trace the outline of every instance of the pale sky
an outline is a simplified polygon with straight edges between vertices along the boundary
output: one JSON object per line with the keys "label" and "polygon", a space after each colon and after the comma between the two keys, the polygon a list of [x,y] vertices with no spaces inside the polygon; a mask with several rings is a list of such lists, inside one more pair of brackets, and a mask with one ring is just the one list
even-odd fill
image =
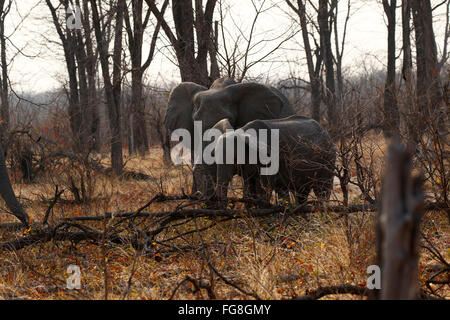
{"label": "pale sky", "polygon": [[[43,91],[60,87],[66,78],[65,64],[62,53],[62,48],[51,42],[59,40],[50,19],[50,13],[43,0],[20,0],[7,18],[6,32],[11,41],[8,45],[8,61],[14,56],[14,60],[10,67],[10,79],[14,89],[18,92],[35,91]],[[353,0],[352,14],[348,26],[344,59],[344,66],[352,73],[357,73],[364,64],[383,69],[386,63],[387,32],[381,0]],[[263,63],[257,65],[249,71],[249,76],[263,75],[267,78],[276,80],[288,77],[292,74],[307,79],[301,35],[299,32]],[[256,24],[254,42],[288,36],[293,31],[292,22],[293,13],[282,0],[267,0],[264,9],[274,4],[278,5],[261,14]],[[237,26],[242,30],[241,39],[248,37],[255,12],[250,0],[222,0],[231,7],[225,18],[227,43],[232,43],[238,37]],[[146,74],[148,84],[156,86],[180,81],[177,67],[169,60],[173,58],[166,39],[162,33],[162,41],[159,46],[160,48]],[[445,4],[436,10],[434,29],[437,39],[439,58],[442,54],[442,49],[445,20]],[[258,59],[276,45],[277,41],[256,46],[250,59]],[[347,0],[341,0],[339,26],[341,32],[346,12]],[[397,9],[397,39],[401,48],[401,11]],[[165,14],[170,21],[170,9]],[[401,65],[401,60],[397,60],[397,66]],[[442,1],[431,1],[435,4]],[[144,58],[147,53],[144,47]],[[19,48],[24,55],[18,53]],[[151,25],[148,32],[152,32]],[[219,43],[222,47],[222,38]],[[262,0],[256,0],[257,4]]]}

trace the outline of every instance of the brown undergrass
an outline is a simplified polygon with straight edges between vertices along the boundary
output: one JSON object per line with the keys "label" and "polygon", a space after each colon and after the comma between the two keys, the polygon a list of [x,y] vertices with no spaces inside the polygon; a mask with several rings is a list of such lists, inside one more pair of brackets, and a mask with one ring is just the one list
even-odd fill
{"label": "brown undergrass", "polygon": [[[171,243],[171,247],[163,248],[157,243],[152,244],[162,251],[156,255],[144,255],[127,245],[98,245],[90,243],[51,242],[30,246],[18,251],[0,253],[0,299],[104,299],[106,287],[109,299],[168,299],[177,285],[188,276],[198,280],[212,281],[216,299],[248,299],[249,297],[218,279],[207,265],[210,261],[221,274],[244,290],[255,293],[263,299],[286,299],[305,294],[307,290],[322,286],[346,284],[364,286],[368,276],[365,269],[375,261],[375,214],[361,212],[342,217],[337,214],[322,212],[306,217],[290,217],[279,227],[271,228],[283,219],[280,215],[261,218],[245,218],[221,223],[201,234],[193,233]],[[126,169],[146,173],[153,178],[149,181],[121,180],[96,174],[94,181],[94,199],[82,205],[63,200],[54,207],[51,222],[63,217],[82,215],[98,215],[107,212],[136,210],[158,193],[178,195],[190,191],[190,169],[186,167],[174,167],[163,164],[161,149],[153,149],[147,157],[127,159]],[[53,172],[31,184],[14,183],[14,189],[34,221],[41,221],[49,203],[41,200],[52,198],[55,184],[64,185],[64,174]],[[423,218],[421,229],[446,259],[450,259],[450,230],[446,216],[441,212],[427,212]],[[210,224],[212,219],[200,218],[170,229],[160,234],[159,240]],[[425,249],[421,249],[420,280],[421,287],[439,263]],[[174,299],[208,299],[206,289],[195,292],[193,283],[186,282],[176,292]],[[66,288],[67,268],[71,263],[81,267],[82,290],[70,290]],[[386,145],[378,135],[367,140],[367,147],[376,146],[376,155],[379,163],[376,173],[380,174]],[[180,202],[154,203],[149,210],[158,211],[174,209]],[[6,241],[22,236],[21,232],[0,231],[0,241]],[[357,188],[351,186],[351,202],[361,202]],[[330,295],[325,299],[362,299],[351,295]],[[342,197],[337,180],[334,189],[333,200],[339,201]],[[0,214],[0,223],[15,221],[8,214]],[[100,230],[104,227],[101,222],[90,222],[85,224]],[[440,294],[450,298],[449,289],[435,287]],[[71,195],[67,190],[62,198],[71,201]],[[233,185],[240,185],[236,177]]]}

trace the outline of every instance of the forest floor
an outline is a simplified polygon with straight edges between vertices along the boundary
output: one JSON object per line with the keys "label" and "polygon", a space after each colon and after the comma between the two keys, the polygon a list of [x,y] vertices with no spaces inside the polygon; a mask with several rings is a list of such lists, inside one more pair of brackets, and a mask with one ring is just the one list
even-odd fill
{"label": "forest floor", "polygon": [[[319,212],[305,216],[291,216],[278,226],[284,217],[279,214],[257,218],[245,217],[222,222],[208,217],[194,219],[161,232],[153,244],[155,254],[145,254],[128,244],[119,245],[107,243],[52,241],[31,245],[19,250],[0,252],[0,299],[208,299],[209,294],[219,299],[248,299],[252,298],[236,288],[240,288],[263,299],[288,299],[306,294],[307,290],[325,286],[348,284],[365,287],[368,276],[367,267],[375,263],[376,239],[375,230],[376,212],[360,212],[343,215],[337,213]],[[134,212],[157,194],[176,195],[191,192],[191,176],[189,167],[175,167],[163,163],[161,150],[155,147],[147,157],[131,157],[126,163],[126,169],[148,174],[152,179],[141,181],[131,179],[123,180],[98,174],[90,177],[91,201],[84,204],[74,204],[72,194],[67,190],[53,208],[49,222],[55,224],[65,217],[102,215],[106,212]],[[71,168],[55,168],[29,185],[13,177],[13,186],[16,194],[33,221],[42,221],[56,186],[68,187]],[[448,262],[450,258],[450,227],[444,212],[426,212],[422,219],[421,230]],[[419,280],[421,288],[425,288],[425,281],[441,266],[426,248],[420,248]],[[81,271],[81,290],[67,289],[68,265],[78,265]],[[187,200],[153,203],[146,211],[171,211]],[[0,230],[0,243],[22,237],[23,231]],[[93,221],[82,223],[99,231],[105,230],[118,220],[112,219],[105,223]],[[450,298],[449,286],[432,285],[430,287],[446,298]],[[356,295],[328,295],[323,299],[367,299]],[[357,189],[352,187],[349,199],[351,203],[362,203]],[[340,187],[336,178],[332,200],[339,201],[341,197]],[[385,145],[378,149],[379,171],[381,175]],[[0,223],[15,222],[11,215],[0,213]],[[236,286],[230,286],[220,279],[209,264]],[[151,222],[138,218],[134,223],[139,228]],[[241,194],[239,180],[235,177],[236,197]],[[202,232],[191,232],[211,224],[216,225]],[[201,287],[205,282],[212,290],[196,289],[197,285]],[[170,242],[163,241],[180,235],[177,239]],[[174,290],[183,281],[173,296]],[[192,208],[201,208],[200,204]]]}

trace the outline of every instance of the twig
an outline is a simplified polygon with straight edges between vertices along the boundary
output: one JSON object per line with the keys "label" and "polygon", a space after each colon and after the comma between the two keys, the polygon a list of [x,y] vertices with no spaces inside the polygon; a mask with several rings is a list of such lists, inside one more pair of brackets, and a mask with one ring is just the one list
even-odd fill
{"label": "twig", "polygon": [[198,292],[201,289],[206,289],[209,297],[211,299],[216,299],[216,297],[212,289],[210,284],[209,284],[204,280],[198,280],[194,279],[189,276],[186,276],[174,289],[171,294],[169,298],[169,300],[173,300],[174,296],[177,291],[184,283],[188,282],[192,283],[195,289],[194,293]]}
{"label": "twig", "polygon": [[230,281],[225,277],[217,271],[217,270],[209,261],[208,265],[218,277],[228,285],[233,287],[239,291],[246,295],[251,296],[258,300],[262,300],[261,299],[256,293],[252,293],[245,290],[241,288],[237,285]]}
{"label": "twig", "polygon": [[63,194],[65,190],[64,189],[58,192],[58,185],[56,185],[55,191],[55,195],[47,210],[46,211],[43,221],[42,225],[47,225],[48,220],[49,216],[50,213],[53,208],[62,194]]}

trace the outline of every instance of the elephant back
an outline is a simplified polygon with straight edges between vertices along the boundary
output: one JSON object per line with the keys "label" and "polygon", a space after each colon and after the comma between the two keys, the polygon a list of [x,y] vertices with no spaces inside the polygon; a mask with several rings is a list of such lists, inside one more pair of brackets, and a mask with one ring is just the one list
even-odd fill
{"label": "elephant back", "polygon": [[327,166],[334,165],[335,159],[335,148],[326,129],[318,122],[311,118],[303,116],[292,116],[272,122],[273,128],[278,127],[280,130],[280,144],[292,146],[297,149],[294,154],[305,155],[311,162],[323,164]]}
{"label": "elephant back", "polygon": [[271,130],[275,129],[279,130],[279,138],[280,156],[291,157],[292,152],[296,156],[301,156],[320,163],[325,163],[334,162],[335,154],[335,150],[328,133],[318,122],[311,118],[303,116],[295,115],[281,119],[261,120],[252,121],[242,128],[244,131],[251,128],[256,130],[263,129]]}

